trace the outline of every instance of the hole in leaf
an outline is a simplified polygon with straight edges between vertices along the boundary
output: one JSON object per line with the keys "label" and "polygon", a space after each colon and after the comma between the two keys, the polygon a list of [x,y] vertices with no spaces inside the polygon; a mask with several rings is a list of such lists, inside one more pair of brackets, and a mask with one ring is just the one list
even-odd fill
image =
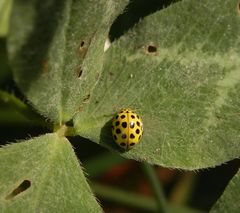
{"label": "hole in leaf", "polygon": [[145,49],[146,54],[155,55],[157,54],[157,46],[155,44],[151,43],[152,44],[147,45]]}
{"label": "hole in leaf", "polygon": [[147,51],[150,53],[154,53],[157,52],[157,47],[152,45],[150,45],[147,47]]}
{"label": "hole in leaf", "polygon": [[83,47],[85,43],[86,42],[82,41],[81,40],[80,47]]}
{"label": "hole in leaf", "polygon": [[24,180],[21,184],[8,195],[4,198],[7,200],[9,200],[13,198],[19,194],[27,190],[31,185],[31,181],[27,180]]}
{"label": "hole in leaf", "polygon": [[83,40],[82,40],[79,45],[78,48],[79,55],[84,58],[87,52],[88,46],[87,44],[86,46],[87,42]]}
{"label": "hole in leaf", "polygon": [[90,94],[89,94],[85,96],[83,100],[83,103],[85,103],[89,100],[90,96]]}
{"label": "hole in leaf", "polygon": [[80,66],[79,69],[77,71],[77,75],[80,80],[83,72],[83,70]]}

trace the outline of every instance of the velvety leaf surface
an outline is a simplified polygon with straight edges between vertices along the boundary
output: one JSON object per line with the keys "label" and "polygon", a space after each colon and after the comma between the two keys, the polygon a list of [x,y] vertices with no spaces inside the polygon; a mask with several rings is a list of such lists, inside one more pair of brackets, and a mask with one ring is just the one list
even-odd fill
{"label": "velvety leaf surface", "polygon": [[239,172],[235,175],[226,188],[224,192],[220,198],[213,207],[210,212],[211,213],[227,213],[232,212],[230,213],[235,213],[239,212],[240,206],[239,198],[240,196],[240,172],[238,171]]}
{"label": "velvety leaf surface", "polygon": [[10,60],[14,73],[14,78],[23,93],[39,112],[56,123],[61,123],[70,119],[88,99],[91,91],[98,80],[99,75],[101,71],[103,60],[104,45],[111,24],[119,13],[121,13],[127,1],[99,0],[66,0],[29,0],[25,1],[19,0],[14,1],[11,20],[9,41],[8,43]]}
{"label": "velvety leaf surface", "polygon": [[[121,154],[126,157],[164,166],[188,169],[195,169],[215,166],[240,156],[240,61],[240,15],[238,9],[239,0],[223,0],[210,1],[206,0],[198,1],[186,0],[174,4],[143,19],[131,30],[114,43],[106,53],[105,62],[102,75],[91,96],[90,103],[75,117],[75,127],[78,134]],[[123,152],[115,145],[111,135],[111,119],[116,112],[127,107],[133,108],[142,117],[144,125],[144,133],[141,143],[128,152]]]}
{"label": "velvety leaf surface", "polygon": [[96,201],[87,183],[78,161],[70,144],[66,138],[60,137],[56,134],[47,134],[47,135],[36,138],[30,140],[9,145],[0,148],[0,166],[1,170],[0,177],[0,212],[22,212],[26,213],[39,212],[102,212],[100,207]]}

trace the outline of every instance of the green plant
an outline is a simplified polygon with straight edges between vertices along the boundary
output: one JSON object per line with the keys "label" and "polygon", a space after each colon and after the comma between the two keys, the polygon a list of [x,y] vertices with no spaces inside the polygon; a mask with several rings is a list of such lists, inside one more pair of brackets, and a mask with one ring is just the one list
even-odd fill
{"label": "green plant", "polygon": [[[37,0],[24,2],[17,0],[13,3],[8,42],[8,54],[15,81],[28,102],[41,117],[32,111],[28,105],[7,92],[0,92],[1,103],[18,111],[34,124],[48,128],[51,133],[27,140],[4,146],[0,149],[0,212],[78,212],[102,212],[94,197],[67,137],[80,136],[88,139],[126,158],[166,167],[192,170],[213,167],[239,157],[240,151],[240,94],[239,46],[240,25],[239,0],[194,1],[190,0],[178,1],[166,8],[149,15],[140,21],[120,38],[113,41],[109,49],[104,49],[111,25],[128,4],[127,0],[118,1],[108,0],[91,1],[87,0],[72,1],[54,0],[43,1]],[[144,125],[144,135],[141,143],[128,152],[122,152],[113,141],[111,133],[110,122],[114,114],[119,110],[127,107],[134,108],[143,119]],[[239,171],[230,183],[223,195],[213,208],[211,212],[237,212],[239,205],[238,199]],[[160,211],[167,211],[168,207],[150,167],[146,164],[146,171],[154,188]],[[25,192],[21,193],[23,187]]]}

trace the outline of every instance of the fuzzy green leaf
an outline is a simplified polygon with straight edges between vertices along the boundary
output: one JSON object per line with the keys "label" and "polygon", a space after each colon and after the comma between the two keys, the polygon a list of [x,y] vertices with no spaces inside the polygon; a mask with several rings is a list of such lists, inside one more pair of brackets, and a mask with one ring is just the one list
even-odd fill
{"label": "fuzzy green leaf", "polygon": [[87,183],[78,161],[68,140],[65,138],[60,137],[56,134],[47,134],[47,135],[32,139],[28,141],[9,145],[0,148],[0,166],[1,170],[0,177],[0,212],[24,212],[26,213],[39,212],[102,212],[100,207],[91,192],[90,188]]}
{"label": "fuzzy green leaf", "polygon": [[240,148],[240,64],[240,15],[237,9],[238,0],[220,0],[212,1],[204,0],[200,1],[184,0],[153,14],[140,21],[132,30],[113,43],[106,53],[105,62],[101,78],[94,90],[89,104],[75,117],[75,128],[79,135],[83,136],[112,150],[121,153],[120,149],[114,144],[111,134],[111,117],[122,108],[128,107],[134,109],[142,117],[144,125],[144,133],[141,143],[128,152],[122,153],[125,157],[169,167],[175,167],[187,169],[195,169],[215,166],[240,156]]}
{"label": "fuzzy green leaf", "polygon": [[223,194],[213,207],[210,212],[211,213],[230,213],[228,212],[234,213],[238,213],[240,208],[240,204],[239,200],[240,194],[240,171],[237,171],[239,172],[235,175],[226,188]]}
{"label": "fuzzy green leaf", "polygon": [[56,123],[61,123],[69,120],[82,106],[87,100],[99,77],[103,62],[104,44],[107,38],[108,32],[112,22],[122,11],[128,0],[121,1],[105,0],[83,0],[79,1],[73,0],[31,0],[26,1],[16,0],[14,2],[11,20],[9,42],[8,42],[10,61],[13,68],[14,78],[20,88],[24,94],[39,112]]}

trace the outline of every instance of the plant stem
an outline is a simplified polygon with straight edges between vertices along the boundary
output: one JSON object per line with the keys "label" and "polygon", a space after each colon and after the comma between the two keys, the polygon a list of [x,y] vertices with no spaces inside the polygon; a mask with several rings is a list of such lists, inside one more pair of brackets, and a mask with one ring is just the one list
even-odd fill
{"label": "plant stem", "polygon": [[[90,185],[95,194],[100,198],[111,202],[115,202],[117,205],[121,205],[128,206],[134,208],[136,208],[142,211],[151,212],[155,212],[159,213],[160,211],[157,204],[156,199],[154,199],[150,197],[143,196],[133,192],[125,191],[121,189],[108,186],[96,183],[97,182],[92,182]],[[187,207],[186,206],[174,205],[169,204],[169,212],[173,212],[192,213],[205,213],[205,212]]]}
{"label": "plant stem", "polygon": [[100,197],[104,199],[106,199],[113,202],[120,203],[126,205],[130,207],[138,208],[142,210],[145,210],[149,212],[157,212],[158,209],[156,203],[154,199],[136,194],[136,193],[129,192],[107,186],[102,185],[102,184],[93,183],[92,182],[91,187],[96,194]]}
{"label": "plant stem", "polygon": [[158,212],[165,213],[169,212],[168,211],[168,205],[166,200],[165,197],[162,187],[158,178],[152,166],[146,163],[142,163],[143,167],[143,169],[148,179],[153,192],[157,201],[158,207]]}
{"label": "plant stem", "polygon": [[196,174],[193,172],[192,172],[188,171],[190,172],[185,172],[177,182],[174,187],[169,196],[169,198],[170,202],[181,205],[183,205],[187,204],[187,203],[191,197],[193,192],[194,186],[196,182]]}

